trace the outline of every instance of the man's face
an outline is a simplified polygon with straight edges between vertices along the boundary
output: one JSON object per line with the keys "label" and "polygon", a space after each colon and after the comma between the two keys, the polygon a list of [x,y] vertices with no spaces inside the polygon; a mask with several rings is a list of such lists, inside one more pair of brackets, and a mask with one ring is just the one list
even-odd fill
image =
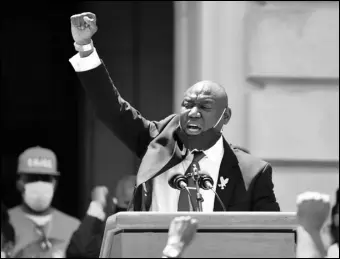
{"label": "man's face", "polygon": [[25,204],[31,209],[36,212],[42,212],[49,208],[53,199],[57,181],[55,176],[42,174],[21,174],[19,179],[17,185],[22,196],[24,204]]}
{"label": "man's face", "polygon": [[227,96],[223,88],[215,83],[208,81],[200,81],[186,91],[182,104],[180,118],[182,129],[189,135],[197,135],[215,126],[225,108],[227,108],[223,115],[222,119],[223,123],[219,123],[216,127],[217,130],[221,130],[222,126],[228,122],[230,117],[230,110],[227,106],[228,102]]}

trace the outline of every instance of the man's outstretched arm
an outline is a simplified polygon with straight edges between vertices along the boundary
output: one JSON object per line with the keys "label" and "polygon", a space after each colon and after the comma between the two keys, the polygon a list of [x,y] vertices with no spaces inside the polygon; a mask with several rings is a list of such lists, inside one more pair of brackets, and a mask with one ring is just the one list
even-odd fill
{"label": "man's outstretched arm", "polygon": [[142,117],[140,113],[121,97],[110,76],[103,62],[99,57],[93,45],[92,37],[98,29],[96,23],[96,16],[90,12],[71,16],[71,30],[77,52],[79,53],[69,60],[77,73],[84,88],[93,105],[97,115],[102,122],[125,144],[140,157],[143,155],[149,143],[158,133],[156,124]]}

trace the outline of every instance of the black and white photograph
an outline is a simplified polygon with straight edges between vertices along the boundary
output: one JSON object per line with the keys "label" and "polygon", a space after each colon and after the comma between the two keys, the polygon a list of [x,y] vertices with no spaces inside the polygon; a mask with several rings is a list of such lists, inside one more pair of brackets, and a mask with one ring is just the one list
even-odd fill
{"label": "black and white photograph", "polygon": [[1,15],[1,258],[339,258],[339,1],[48,1],[34,2],[4,1]]}

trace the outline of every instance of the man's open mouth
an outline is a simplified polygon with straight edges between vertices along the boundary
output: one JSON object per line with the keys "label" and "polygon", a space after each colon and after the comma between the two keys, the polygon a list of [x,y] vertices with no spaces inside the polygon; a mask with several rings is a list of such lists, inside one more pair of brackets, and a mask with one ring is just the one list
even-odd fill
{"label": "man's open mouth", "polygon": [[197,125],[198,124],[189,123],[188,125],[187,123],[186,130],[187,134],[191,134],[195,135],[200,133],[201,129],[202,129],[201,126]]}

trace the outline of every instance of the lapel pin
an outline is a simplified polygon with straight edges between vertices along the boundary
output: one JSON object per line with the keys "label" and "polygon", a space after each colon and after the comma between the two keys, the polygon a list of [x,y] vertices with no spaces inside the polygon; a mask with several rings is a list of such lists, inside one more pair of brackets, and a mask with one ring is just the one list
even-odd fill
{"label": "lapel pin", "polygon": [[226,186],[229,180],[229,178],[223,179],[222,175],[220,178],[220,184],[217,185],[222,189],[220,190],[224,190],[224,189]]}

